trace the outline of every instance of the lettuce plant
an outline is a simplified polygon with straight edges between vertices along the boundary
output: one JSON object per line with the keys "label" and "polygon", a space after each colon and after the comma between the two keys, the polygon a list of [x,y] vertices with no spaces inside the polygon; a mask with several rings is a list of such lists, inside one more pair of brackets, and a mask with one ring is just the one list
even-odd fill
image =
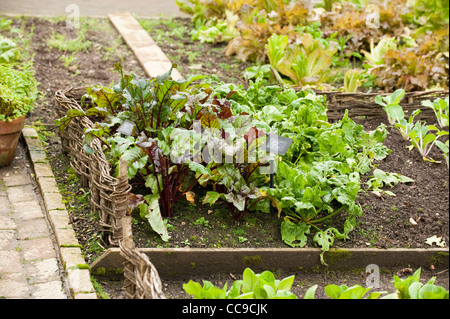
{"label": "lettuce plant", "polygon": [[210,19],[206,24],[199,28],[193,30],[191,34],[192,40],[198,40],[202,42],[214,43],[221,42],[227,42],[238,36],[238,32],[235,27],[238,17],[230,11],[225,12],[227,18],[224,20],[219,20],[215,18]]}
{"label": "lettuce plant", "polygon": [[278,281],[272,272],[266,271],[256,275],[249,267],[244,270],[242,280],[238,280],[234,281],[231,288],[228,289],[226,282],[222,289],[218,288],[208,281],[203,281],[203,287],[200,283],[190,280],[187,284],[183,284],[184,291],[196,299],[297,299],[296,295],[290,292],[295,276],[290,276]]}
{"label": "lettuce plant", "polygon": [[[217,287],[209,281],[204,280],[202,286],[200,283],[190,280],[187,284],[183,284],[184,291],[195,299],[298,299],[291,291],[295,276],[290,276],[280,280],[275,279],[273,273],[269,271],[265,271],[259,274],[255,274],[250,268],[246,268],[243,273],[243,279],[234,281],[231,288],[229,290],[226,282],[222,288]],[[424,284],[420,282],[421,267],[412,274],[403,280],[395,275],[392,282],[396,292],[382,296],[388,291],[378,291],[368,294],[372,287],[365,288],[357,284],[352,286],[331,284],[324,286],[324,293],[331,299],[427,299],[449,299],[449,294],[448,290],[441,286],[435,285],[436,277],[432,277],[429,281]],[[315,299],[315,294],[319,285],[316,284],[307,289],[303,299]]]}
{"label": "lettuce plant", "polygon": [[362,85],[363,81],[363,77],[362,70],[360,69],[350,69],[345,72],[344,79],[344,83],[343,92],[353,92],[351,93],[357,92],[359,87]]}
{"label": "lettuce plant", "polygon": [[432,277],[427,283],[423,284],[420,281],[421,267],[414,272],[414,274],[404,279],[394,276],[394,280],[393,282],[396,289],[395,293],[384,296],[382,299],[449,299],[449,292],[444,287],[438,286],[434,284],[436,277]]}
{"label": "lettuce plant", "polygon": [[449,140],[448,140],[444,143],[438,140],[438,141],[435,142],[437,147],[441,150],[443,156],[447,165],[447,168],[449,168]]}
{"label": "lettuce plant", "polygon": [[[332,299],[363,299],[367,292],[371,290],[371,288],[364,288],[359,285],[356,285],[349,287],[345,285],[339,285],[341,286],[331,284],[325,287],[325,293]],[[370,293],[367,299],[376,299],[378,298],[387,291],[382,291],[380,292],[374,292]]]}
{"label": "lettuce plant", "polygon": [[370,47],[370,52],[364,50],[360,50],[365,56],[369,63],[374,66],[381,65],[384,63],[384,55],[387,51],[392,50],[397,50],[397,40],[391,37],[387,37],[380,40],[378,44],[375,47],[373,40],[371,40]]}
{"label": "lettuce plant", "polygon": [[[295,86],[302,87],[309,84],[319,84],[325,80],[326,72],[331,65],[332,56],[338,50],[334,48],[326,49],[309,34],[305,34],[302,38],[302,45],[294,44],[288,45],[288,36],[273,34],[268,40],[267,49],[267,53],[273,70],[277,79],[281,84],[285,83],[289,83]],[[289,78],[289,81],[282,80],[279,73],[281,73]]]}

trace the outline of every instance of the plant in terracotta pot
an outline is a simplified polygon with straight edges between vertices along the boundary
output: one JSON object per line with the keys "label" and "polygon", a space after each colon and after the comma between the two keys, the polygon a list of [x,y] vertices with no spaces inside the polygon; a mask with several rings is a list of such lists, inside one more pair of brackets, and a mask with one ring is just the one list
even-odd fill
{"label": "plant in terracotta pot", "polygon": [[9,64],[0,63],[0,167],[9,165],[13,158],[15,152],[22,128],[23,128],[26,114],[32,110],[34,101],[36,100],[38,92],[37,87],[38,84],[34,77],[34,72],[30,64],[26,64],[8,63]]}

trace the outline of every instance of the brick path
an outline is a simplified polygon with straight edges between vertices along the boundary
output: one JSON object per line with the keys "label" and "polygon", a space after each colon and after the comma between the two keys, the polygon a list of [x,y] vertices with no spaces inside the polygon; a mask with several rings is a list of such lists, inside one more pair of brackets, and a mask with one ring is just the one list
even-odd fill
{"label": "brick path", "polygon": [[41,299],[66,299],[70,297],[65,280],[65,276],[61,267],[58,251],[55,247],[55,241],[45,213],[38,185],[32,175],[31,165],[22,140],[16,152],[16,157],[8,167],[0,168],[0,298]]}

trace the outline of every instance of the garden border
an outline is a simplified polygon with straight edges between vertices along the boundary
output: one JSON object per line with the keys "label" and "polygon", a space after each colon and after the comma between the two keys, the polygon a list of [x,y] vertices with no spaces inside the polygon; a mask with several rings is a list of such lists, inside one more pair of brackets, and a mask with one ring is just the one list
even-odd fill
{"label": "garden border", "polygon": [[55,237],[57,246],[71,295],[73,299],[97,299],[97,295],[91,281],[90,272],[90,268],[82,255],[81,246],[77,239],[73,228],[70,224],[70,218],[65,206],[62,201],[62,197],[60,193],[51,167],[46,158],[46,153],[42,146],[38,135],[35,129],[26,125],[22,131],[22,136],[25,143],[39,189],[44,203],[45,211]]}

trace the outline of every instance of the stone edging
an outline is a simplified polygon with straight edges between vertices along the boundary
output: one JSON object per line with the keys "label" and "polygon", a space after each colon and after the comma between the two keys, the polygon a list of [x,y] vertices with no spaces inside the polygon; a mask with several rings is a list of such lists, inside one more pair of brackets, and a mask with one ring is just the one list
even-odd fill
{"label": "stone edging", "polygon": [[[151,37],[141,26],[135,18],[128,12],[120,12],[115,14],[109,14],[108,16],[111,22],[120,34],[128,46],[132,51],[149,77],[156,77],[169,71],[172,65],[172,63],[158,45]],[[173,69],[171,75],[174,80],[179,80],[183,78],[177,69]]]}
{"label": "stone edging", "polygon": [[70,223],[69,215],[63,202],[51,167],[47,160],[45,151],[41,145],[37,132],[34,128],[27,126],[22,130],[22,136],[25,142],[35,174],[35,178],[39,186],[44,204],[47,217],[51,225],[54,236],[55,236],[60,258],[65,272],[67,281],[72,298],[77,299],[97,299],[97,295],[91,281],[90,274],[90,269],[82,255],[81,246],[76,238],[74,230]]}

